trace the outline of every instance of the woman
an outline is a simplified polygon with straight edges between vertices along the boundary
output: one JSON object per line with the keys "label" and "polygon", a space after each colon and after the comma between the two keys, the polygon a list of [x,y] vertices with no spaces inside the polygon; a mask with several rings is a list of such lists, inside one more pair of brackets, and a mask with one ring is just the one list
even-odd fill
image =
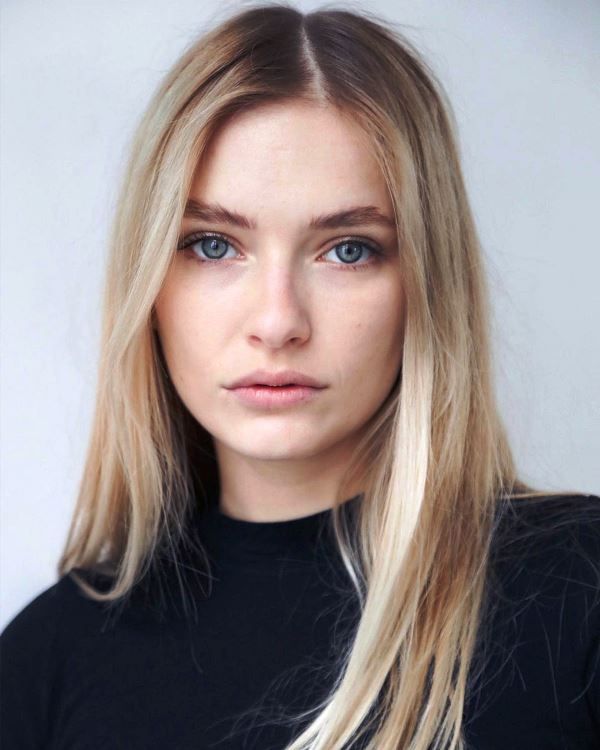
{"label": "woman", "polygon": [[593,748],[600,741],[599,607],[600,497],[573,492],[546,493],[519,480],[494,396],[488,328],[489,309],[481,254],[463,182],[450,106],[432,72],[400,32],[370,14],[329,9],[303,14],[286,4],[249,7],[198,38],[167,75],[138,129],[118,205],[107,276],[96,412],[75,514],[58,570],[59,580],[21,611],[2,633],[3,727],[6,748],[247,748],[300,750],[468,748]]}

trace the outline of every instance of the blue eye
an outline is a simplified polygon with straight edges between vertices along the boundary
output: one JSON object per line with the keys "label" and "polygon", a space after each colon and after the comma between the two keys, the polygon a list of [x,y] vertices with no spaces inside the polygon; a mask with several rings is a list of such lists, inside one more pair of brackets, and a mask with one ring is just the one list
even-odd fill
{"label": "blue eye", "polygon": [[[377,249],[365,242],[357,240],[346,240],[341,243],[336,244],[326,254],[335,252],[337,257],[341,260],[344,265],[356,265],[355,261],[360,260],[364,255],[364,247],[371,254],[377,254]],[[371,262],[369,261],[360,265],[367,265]]]}
{"label": "blue eye", "polygon": [[[355,238],[349,238],[335,244],[323,256],[335,253],[335,257],[341,262],[332,264],[355,270],[370,266],[384,255],[383,251],[369,242]],[[191,249],[193,254],[193,259],[201,263],[217,262],[226,257],[228,246],[235,253],[235,249],[230,241],[222,235],[214,233],[198,232],[183,238],[178,245],[178,250]],[[368,261],[361,263],[356,262],[363,258],[365,247],[369,256]]]}
{"label": "blue eye", "polygon": [[[224,257],[227,251],[227,246],[231,246],[228,240],[219,235],[197,234],[184,239],[179,248],[183,249],[188,247],[193,248],[198,245],[200,251],[206,255],[206,258],[196,257],[201,262],[219,260]],[[195,255],[198,252],[194,251]]]}

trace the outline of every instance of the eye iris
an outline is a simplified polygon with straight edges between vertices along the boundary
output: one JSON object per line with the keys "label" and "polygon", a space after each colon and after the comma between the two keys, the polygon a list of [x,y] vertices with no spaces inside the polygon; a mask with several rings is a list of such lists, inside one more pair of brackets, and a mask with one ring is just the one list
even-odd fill
{"label": "eye iris", "polygon": [[[200,244],[202,250],[208,257],[215,258],[221,258],[226,252],[228,243],[223,239],[212,237],[205,237],[199,240],[198,244]],[[223,251],[213,255],[213,251],[217,251],[220,243],[223,247]]]}
{"label": "eye iris", "polygon": [[362,247],[361,243],[355,242],[345,242],[340,245],[336,251],[341,260],[346,263],[349,263],[354,261],[361,257],[362,253]]}

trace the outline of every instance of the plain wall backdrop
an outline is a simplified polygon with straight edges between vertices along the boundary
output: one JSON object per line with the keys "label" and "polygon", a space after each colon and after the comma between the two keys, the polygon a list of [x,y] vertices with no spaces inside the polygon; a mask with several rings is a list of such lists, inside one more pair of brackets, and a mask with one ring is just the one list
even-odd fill
{"label": "plain wall backdrop", "polygon": [[[134,127],[160,79],[193,37],[247,3],[188,0],[105,0],[101,3],[70,0],[5,0],[2,4],[0,132],[1,178],[1,468],[0,629],[35,595],[56,581],[55,568],[73,511],[91,423],[99,343],[101,294],[109,226],[118,184]],[[600,493],[600,395],[599,296],[600,130],[600,4],[592,0],[462,0],[381,0],[340,6],[368,10],[405,25],[405,33],[415,41],[447,89],[457,118],[464,172],[485,255],[494,309],[495,372],[500,403],[523,478],[547,489],[567,488]],[[309,12],[320,3],[298,2],[296,8]]]}

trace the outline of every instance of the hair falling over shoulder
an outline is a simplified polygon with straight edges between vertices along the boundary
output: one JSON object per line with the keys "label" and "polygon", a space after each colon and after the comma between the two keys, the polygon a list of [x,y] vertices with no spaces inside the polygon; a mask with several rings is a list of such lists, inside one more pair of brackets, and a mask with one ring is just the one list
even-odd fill
{"label": "hair falling over shoulder", "polygon": [[[482,255],[463,180],[451,107],[437,78],[399,27],[370,13],[331,8],[302,13],[286,3],[249,6],[206,31],[187,48],[158,87],[135,134],[114,217],[106,276],[95,412],[76,507],[58,569],[61,575],[71,572],[88,597],[113,602],[128,594],[160,555],[174,555],[185,538],[191,503],[205,501],[218,479],[212,439],[185,410],[168,377],[153,321],[153,307],[174,250],[194,170],[212,134],[236,112],[267,103],[299,99],[335,106],[362,126],[384,175],[394,205],[407,301],[401,375],[373,420],[352,466],[370,467],[362,476],[347,476],[331,515],[339,549],[361,604],[361,616],[327,700],[301,716],[305,728],[285,750],[351,750],[360,747],[366,750],[459,750],[468,674],[486,598],[486,572],[498,506],[515,496],[544,495],[519,480],[494,394],[489,305]],[[338,507],[358,478],[365,490],[354,528],[346,526]],[[75,569],[109,571],[115,578],[109,590],[102,592],[78,576]]]}

